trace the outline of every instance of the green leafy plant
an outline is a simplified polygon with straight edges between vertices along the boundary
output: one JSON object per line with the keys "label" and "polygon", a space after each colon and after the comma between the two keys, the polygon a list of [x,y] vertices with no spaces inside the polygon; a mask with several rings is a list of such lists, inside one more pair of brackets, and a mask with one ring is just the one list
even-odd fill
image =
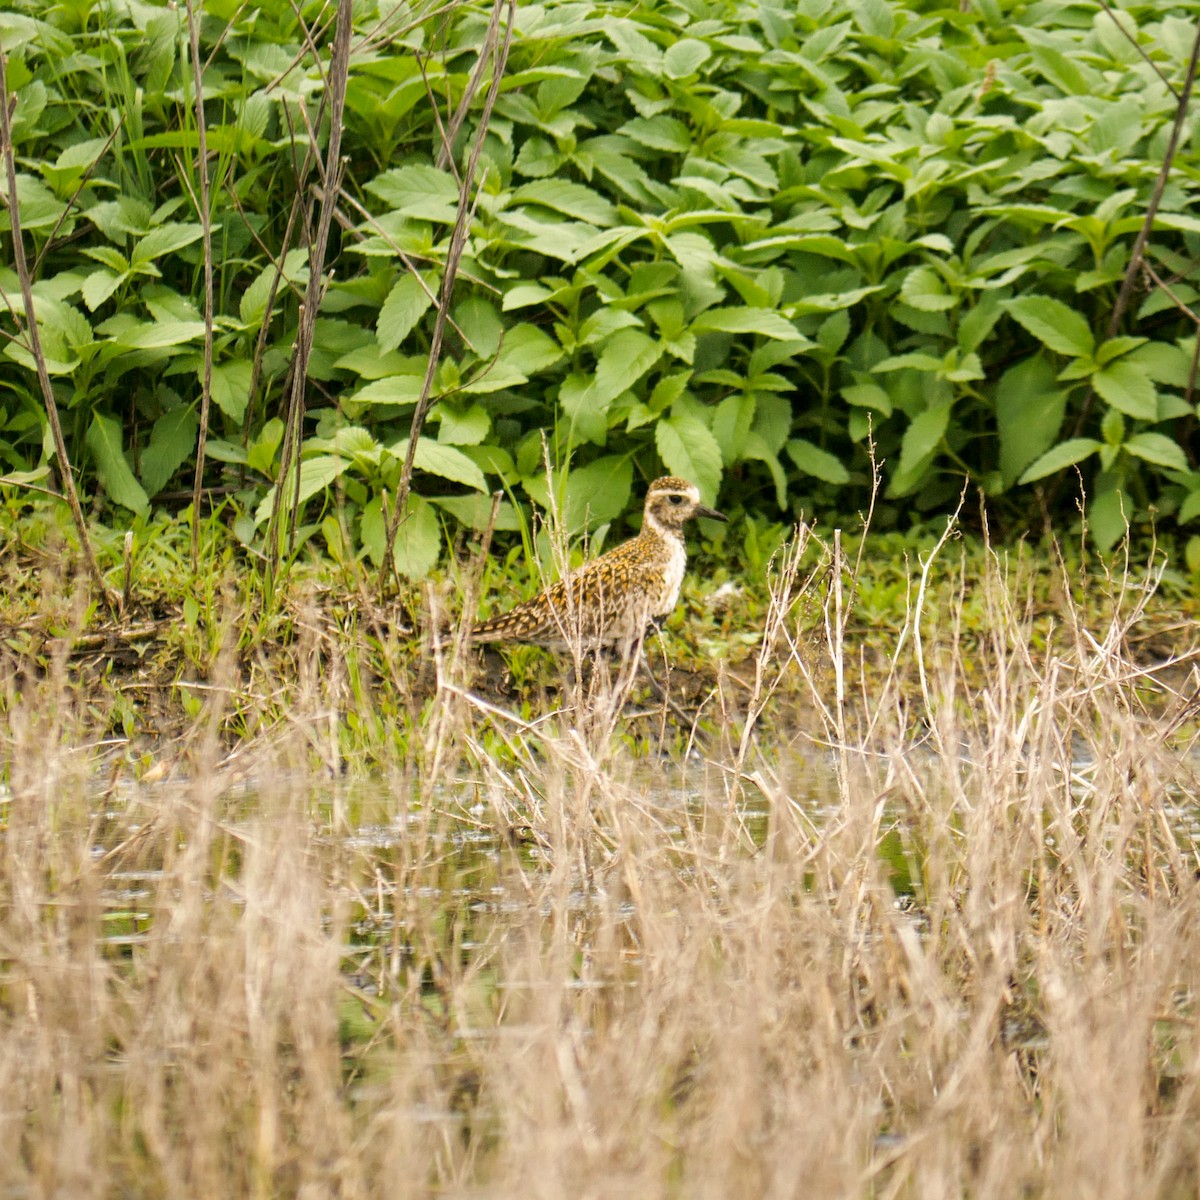
{"label": "green leafy plant", "polygon": [[[1152,510],[1186,525],[1200,515],[1200,475],[1194,463],[1195,290],[1188,278],[1200,241],[1191,143],[1175,146],[1175,169],[1164,173],[1196,28],[1185,4],[1108,11],[982,0],[965,12],[875,0],[804,0],[791,6],[552,4],[505,10],[462,4],[446,14],[357,5],[344,77],[334,75],[316,4],[270,13],[208,4],[200,28],[215,282],[211,362],[205,363],[204,257],[188,13],[145,6],[112,13],[100,29],[69,8],[48,11],[23,0],[0,23],[9,66],[21,220],[36,249],[33,284],[47,367],[67,415],[68,453],[114,506],[143,513],[194,469],[206,365],[212,374],[205,482],[234,492],[243,537],[260,543],[278,494],[292,540],[338,524],[338,552],[380,563],[425,376],[468,162],[470,213],[394,555],[400,573],[420,578],[443,552],[446,523],[482,527],[498,486],[518,504],[547,502],[546,460],[569,480],[568,526],[596,530],[629,509],[636,480],[666,470],[692,478],[711,502],[722,489],[769,519],[864,507],[872,483],[871,448],[884,467],[879,523],[903,525],[946,504],[973,480],[999,516],[1021,528],[1051,481],[1081,475],[1092,536],[1105,547]],[[9,315],[0,380],[0,458],[6,470],[32,470],[45,456],[30,347]],[[1150,203],[1158,206],[1143,253],[1161,283],[1111,328]],[[305,305],[319,206],[336,201],[333,240],[320,265],[318,312]],[[330,193],[328,104],[334,83],[344,89],[340,187]],[[12,315],[18,280],[0,267],[0,310]],[[1040,501],[1074,511],[1072,489],[1052,486]],[[512,32],[493,94],[491,49]]]}

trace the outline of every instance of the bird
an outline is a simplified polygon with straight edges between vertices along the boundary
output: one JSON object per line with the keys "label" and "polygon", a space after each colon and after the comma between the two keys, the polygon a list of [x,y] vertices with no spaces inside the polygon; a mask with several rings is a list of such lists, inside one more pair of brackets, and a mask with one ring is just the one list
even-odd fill
{"label": "bird", "polygon": [[686,565],[685,524],[698,516],[724,522],[727,516],[701,503],[699,488],[682,478],[668,475],[651,482],[646,495],[641,533],[589,562],[536,595],[504,613],[474,625],[468,639],[475,644],[517,642],[532,643],[560,653],[574,650],[629,649],[640,643],[652,621],[670,614],[677,602]]}

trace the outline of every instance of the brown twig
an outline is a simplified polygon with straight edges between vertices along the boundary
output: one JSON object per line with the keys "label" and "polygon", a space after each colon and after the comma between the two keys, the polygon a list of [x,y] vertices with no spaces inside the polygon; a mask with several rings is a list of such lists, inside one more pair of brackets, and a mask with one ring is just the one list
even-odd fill
{"label": "brown twig", "polygon": [[200,508],[211,400],[213,361],[214,286],[210,186],[199,33],[200,17],[203,0],[187,0],[187,5],[198,143],[197,152],[200,193],[198,205],[201,225],[204,263],[204,323],[205,327],[201,395],[201,405],[192,498],[192,523],[191,556],[193,573],[199,569],[199,540]]}
{"label": "brown twig", "polygon": [[1164,85],[1168,89],[1178,102],[1181,98],[1179,92],[1161,69],[1150,57],[1136,39],[1120,21],[1106,0],[1099,0],[1100,6],[1111,19],[1118,30],[1132,46],[1146,63],[1158,76]]}
{"label": "brown twig", "polygon": [[12,139],[11,113],[16,99],[9,96],[7,81],[7,58],[0,47],[0,148],[3,154],[7,181],[7,201],[9,210],[15,269],[20,284],[27,327],[28,348],[33,357],[62,478],[64,491],[79,537],[87,568],[106,606],[115,617],[118,612],[117,601],[106,585],[93,547],[75,484],[72,467],[68,457],[63,431],[40,339],[32,290],[32,279],[25,254],[20,219],[14,146]]}
{"label": "brown twig", "polygon": [[495,0],[496,12],[506,6],[508,10],[503,43],[492,48],[492,80],[483,107],[467,167],[461,176],[456,220],[450,237],[438,308],[421,393],[412,419],[408,445],[388,526],[383,559],[380,569],[379,590],[382,597],[394,565],[393,554],[396,536],[407,505],[419,436],[432,403],[432,390],[456,279],[478,193],[472,200],[471,191],[475,184],[478,163],[510,49],[515,21],[515,0]]}
{"label": "brown twig", "polygon": [[[352,12],[351,0],[339,0],[330,62],[326,86],[326,96],[330,125],[330,135],[324,162],[317,161],[324,182],[324,194],[309,255],[309,278],[301,311],[292,366],[290,399],[281,465],[268,532],[268,554],[273,567],[278,563],[278,520],[281,509],[284,486],[294,465],[294,484],[289,525],[289,552],[292,548],[299,505],[299,451],[307,372],[316,320],[325,288],[324,269],[333,212],[340,189],[342,124],[350,57]],[[310,152],[316,139],[310,138]]]}
{"label": "brown twig", "polygon": [[1110,319],[1108,337],[1115,336],[1132,295],[1135,283],[1140,273],[1145,251],[1170,173],[1186,119],[1189,102],[1200,61],[1200,23],[1199,21],[1182,90],[1179,94],[1175,117],[1169,141],[1143,223],[1135,241],[1128,266]]}

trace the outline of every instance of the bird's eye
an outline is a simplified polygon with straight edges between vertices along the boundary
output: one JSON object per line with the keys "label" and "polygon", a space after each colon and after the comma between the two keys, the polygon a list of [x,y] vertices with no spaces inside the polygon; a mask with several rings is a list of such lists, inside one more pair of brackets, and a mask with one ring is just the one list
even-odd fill
{"label": "bird's eye", "polygon": [[676,507],[684,502],[684,497],[681,495],[676,493],[668,495],[669,502]]}

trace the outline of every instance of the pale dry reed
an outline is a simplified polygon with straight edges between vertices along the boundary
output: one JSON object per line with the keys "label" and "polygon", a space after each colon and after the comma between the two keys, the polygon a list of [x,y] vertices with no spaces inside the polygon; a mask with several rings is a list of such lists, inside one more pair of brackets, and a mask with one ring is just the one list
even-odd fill
{"label": "pale dry reed", "polygon": [[[1196,1195],[1200,1157],[1200,930],[1194,758],[1184,732],[1169,732],[1175,702],[1146,711],[1162,687],[1130,665],[1126,646],[1146,590],[1133,569],[1115,585],[1105,624],[1086,630],[1069,598],[1049,639],[1023,598],[1024,576],[1001,561],[933,602],[929,579],[955,575],[950,547],[914,570],[910,618],[888,664],[863,673],[846,630],[856,608],[851,579],[834,544],[806,571],[803,537],[781,555],[757,670],[745,687],[725,678],[688,750],[668,762],[632,756],[615,706],[581,732],[570,711],[522,719],[475,698],[463,662],[447,660],[408,759],[373,782],[315,779],[309,764],[356,699],[328,646],[300,638],[295,677],[256,685],[291,689],[291,724],[229,763],[216,733],[238,686],[228,665],[173,782],[153,787],[97,782],[94,716],[60,666],[36,681],[8,662],[0,734],[9,784],[0,817],[0,1197],[570,1197],[1087,1197]],[[966,605],[984,606],[986,637],[968,638],[959,619]]]}

